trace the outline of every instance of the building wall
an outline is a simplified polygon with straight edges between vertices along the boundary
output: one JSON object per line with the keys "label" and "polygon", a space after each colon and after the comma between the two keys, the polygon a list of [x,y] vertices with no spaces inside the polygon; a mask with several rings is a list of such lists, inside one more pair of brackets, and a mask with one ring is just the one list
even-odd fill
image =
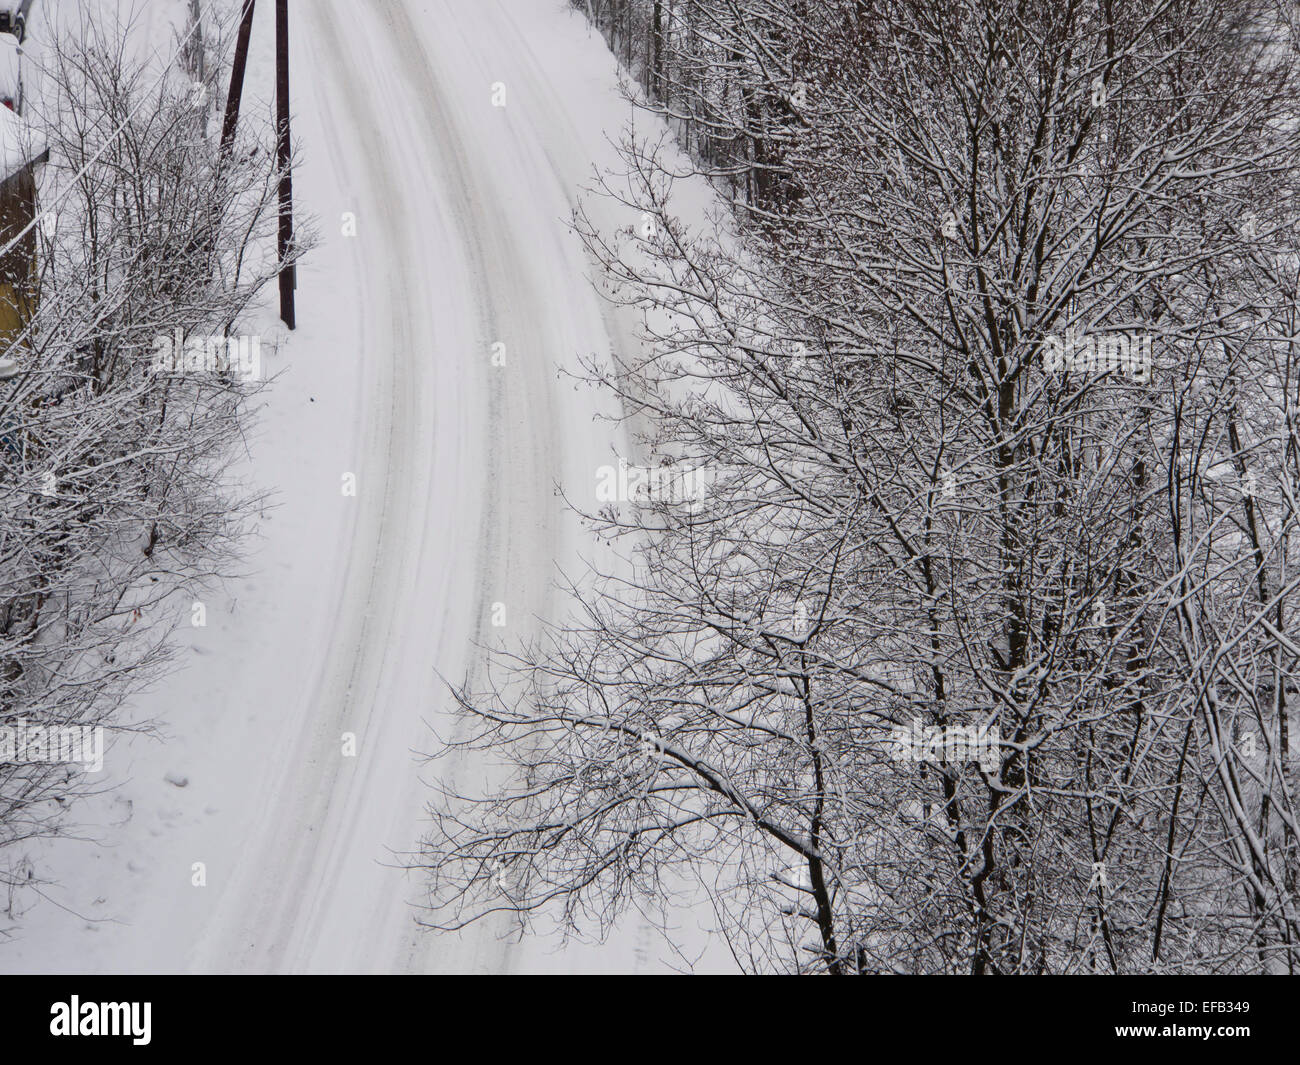
{"label": "building wall", "polygon": [[[37,235],[33,227],[6,253],[0,256],[0,354],[21,334],[35,310],[35,276]],[[0,247],[6,245],[34,219],[36,210],[36,187],[32,169],[27,166],[0,184]]]}

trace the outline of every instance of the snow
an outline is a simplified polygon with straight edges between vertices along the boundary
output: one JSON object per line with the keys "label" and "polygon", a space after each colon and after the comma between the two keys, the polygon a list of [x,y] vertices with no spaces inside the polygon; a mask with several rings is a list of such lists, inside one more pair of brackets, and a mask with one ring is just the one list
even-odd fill
{"label": "snow", "polygon": [[[251,487],[276,492],[248,558],[249,575],[205,596],[207,626],[183,629],[182,669],[134,703],[135,723],[161,726],[119,742],[107,755],[103,796],[79,810],[76,831],[34,856],[49,877],[0,950],[2,972],[219,972],[628,971],[671,964],[645,926],[622,928],[605,947],[531,937],[520,943],[503,922],[436,937],[415,927],[422,878],[397,867],[419,840],[428,791],[421,755],[455,727],[441,676],[457,682],[480,665],[475,645],[527,639],[566,608],[555,578],[596,551],[559,499],[556,485],[593,485],[596,470],[629,447],[597,413],[607,401],[557,371],[631,344],[632,324],[603,304],[586,280],[592,267],[566,221],[595,163],[616,166],[612,142],[629,115],[606,47],[561,0],[437,0],[363,5],[320,0],[290,7],[298,213],[319,218],[320,244],[299,272],[298,331],[285,335],[268,305],[260,322],[267,375],[278,373],[242,468]],[[270,122],[274,5],[257,6],[243,118]],[[734,969],[729,954],[695,935],[701,968]],[[142,24],[170,36],[175,6],[155,0]],[[624,207],[590,203],[592,217],[611,228],[635,222]],[[491,628],[492,606],[506,603],[508,628]],[[468,783],[492,769],[465,764],[454,771]],[[506,344],[506,366],[493,366],[493,344]],[[491,104],[496,82],[507,87],[505,108]],[[356,735],[356,757],[343,755],[344,734]],[[343,494],[344,475],[355,474],[356,496]],[[356,236],[344,236],[345,212],[354,215]]]}
{"label": "snow", "polygon": [[8,34],[0,33],[0,95],[15,101],[19,99],[20,65],[22,51],[16,38]]}
{"label": "snow", "polygon": [[[27,164],[42,157],[47,149],[42,137],[20,117],[6,107],[0,105],[0,180],[6,179]],[[10,91],[5,88],[0,94],[6,94]]]}
{"label": "snow", "polygon": [[[44,141],[28,124],[7,105],[0,105],[0,180],[6,179],[24,166],[43,155],[46,149]],[[16,108],[22,106],[21,65],[23,51],[16,38],[8,34],[0,33],[0,100],[10,100]]]}

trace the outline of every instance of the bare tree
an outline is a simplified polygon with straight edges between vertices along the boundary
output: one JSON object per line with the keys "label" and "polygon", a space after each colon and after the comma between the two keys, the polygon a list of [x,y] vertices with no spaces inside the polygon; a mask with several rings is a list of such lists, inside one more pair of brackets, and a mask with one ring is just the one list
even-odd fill
{"label": "bare tree", "polygon": [[[830,972],[1293,972],[1300,963],[1294,754],[1287,736],[1298,644],[1288,635],[1295,597],[1297,169],[1294,57],[1272,3],[823,2],[702,0],[680,15],[674,42],[701,40],[700,98],[737,101],[724,123],[751,144],[737,227],[695,233],[672,217],[672,163],[654,144],[627,144],[631,205],[656,217],[653,240],[609,241],[580,216],[579,229],[610,275],[610,295],[645,309],[646,354],[591,373],[655,428],[643,443],[676,471],[705,466],[717,476],[704,500],[660,494],[589,516],[595,529],[627,546],[627,567],[579,588],[585,618],[510,660],[489,690],[457,694],[472,729],[455,744],[506,754],[516,776],[484,795],[444,795],[427,852],[435,923],[454,925],[492,910],[557,911],[577,927],[694,877],[707,888],[728,941],[747,967]],[[996,763],[899,747],[908,730],[996,734]]]}

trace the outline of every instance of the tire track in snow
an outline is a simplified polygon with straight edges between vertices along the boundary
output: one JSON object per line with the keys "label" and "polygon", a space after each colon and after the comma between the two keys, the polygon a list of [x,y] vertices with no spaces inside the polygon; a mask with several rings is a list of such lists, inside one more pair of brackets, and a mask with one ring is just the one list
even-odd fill
{"label": "tire track in snow", "polygon": [[[400,593],[404,544],[422,496],[409,491],[418,476],[417,419],[418,376],[412,320],[364,296],[357,305],[370,308],[365,321],[359,323],[366,341],[387,338],[379,352],[370,343],[360,357],[369,360],[367,422],[357,469],[358,484],[347,569],[341,576],[338,610],[323,660],[327,667],[306,692],[309,726],[285,761],[285,771],[265,801],[266,820],[250,844],[229,891],[223,895],[219,915],[199,950],[200,967],[279,971],[299,967],[303,922],[330,887],[319,865],[341,794],[369,778],[371,746],[368,726],[376,710]],[[381,217],[386,245],[403,265],[411,269],[419,261],[408,230]],[[338,758],[342,731],[357,732],[361,750],[355,767]],[[399,192],[382,169],[372,175],[384,197],[396,202]],[[317,352],[312,357],[338,357],[339,352]]]}
{"label": "tire track in snow", "polygon": [[[435,665],[455,682],[473,668],[491,602],[507,602],[512,636],[534,633],[532,615],[554,616],[553,561],[561,551],[559,508],[551,489],[563,443],[584,438],[559,420],[551,348],[574,343],[569,307],[539,294],[573,267],[555,233],[567,204],[553,173],[530,217],[543,220],[551,248],[527,246],[513,227],[525,220],[498,183],[503,156],[517,178],[535,164],[518,143],[498,136],[495,159],[466,130],[479,89],[485,112],[490,77],[470,56],[483,40],[438,41],[434,59],[405,5],[305,4],[317,78],[326,84],[320,103],[342,143],[334,161],[362,195],[358,224],[380,238],[359,237],[358,332],[367,422],[349,556],[323,671],[312,686],[307,729],[263,805],[266,811],[198,954],[199,968],[268,971],[408,971],[442,967],[503,969],[512,961],[508,922],[495,922],[457,939],[417,933],[408,904],[420,885],[383,864],[389,850],[413,847],[421,805],[430,797],[419,784],[412,751],[430,746],[423,722],[436,721],[447,700],[432,671]],[[499,338],[509,344],[508,371],[490,368],[490,345]],[[356,731],[360,748],[355,761],[338,757],[341,732]],[[449,7],[442,4],[448,35],[463,33]],[[568,283],[586,285],[581,267]]]}

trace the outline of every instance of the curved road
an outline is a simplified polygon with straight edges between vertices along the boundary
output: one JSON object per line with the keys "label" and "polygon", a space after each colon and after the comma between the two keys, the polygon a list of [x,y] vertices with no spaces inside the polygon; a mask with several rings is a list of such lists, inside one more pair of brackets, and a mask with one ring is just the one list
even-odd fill
{"label": "curved road", "polygon": [[[417,848],[430,791],[421,757],[455,726],[440,675],[457,682],[481,667],[480,645],[527,640],[569,607],[554,581],[597,550],[563,508],[556,484],[582,499],[619,440],[597,413],[600,395],[561,375],[584,355],[630,350],[630,327],[592,291],[587,256],[566,222],[594,167],[610,167],[628,107],[618,96],[613,59],[563,0],[315,0],[291,6],[297,210],[319,219],[320,243],[300,269],[299,331],[263,355],[276,381],[241,475],[278,498],[249,557],[250,575],[209,596],[208,625],[178,632],[183,668],[132,704],[139,722],[161,721],[160,739],[131,735],[110,748],[100,797],[84,804],[77,825],[38,857],[46,879],[11,927],[0,921],[0,970],[12,972],[217,972],[630,971],[645,954],[647,929],[622,929],[606,948],[573,947],[518,932],[506,919],[453,936],[421,933],[415,925],[424,877],[405,873],[400,858]],[[271,5],[259,6],[250,59],[250,121],[272,81]],[[638,216],[608,200],[588,203],[602,231],[633,225]],[[436,769],[474,791],[491,769],[469,761]],[[343,472],[356,475],[356,497],[339,492]],[[342,734],[356,734],[356,757],[342,757]],[[492,106],[495,83],[506,86],[506,107]],[[507,610],[504,629],[490,623],[496,603]],[[506,366],[492,365],[496,343],[505,344]],[[338,223],[354,213],[355,237]]]}
{"label": "curved road", "polygon": [[[536,616],[556,616],[551,581],[579,547],[553,488],[563,478],[591,478],[610,447],[593,420],[594,400],[557,376],[556,366],[611,345],[605,314],[588,287],[586,261],[565,220],[590,164],[509,6],[495,1],[363,4],[315,1],[301,6],[294,57],[299,72],[310,63],[311,101],[298,89],[298,110],[318,107],[327,136],[330,166],[355,205],[359,234],[348,242],[355,280],[356,333],[337,349],[355,348],[364,424],[355,461],[359,495],[320,673],[312,680],[284,768],[255,804],[261,813],[190,966],[201,971],[392,971],[510,968],[515,956],[501,923],[456,939],[416,933],[410,903],[420,883],[384,863],[393,851],[414,845],[426,799],[412,752],[430,748],[429,724],[445,725],[446,698],[434,670],[456,680],[475,665],[472,644],[495,639],[488,620],[494,602],[506,604],[506,639],[529,636]],[[324,218],[325,239],[333,240],[334,204],[305,204]],[[358,736],[358,757],[340,758],[340,735]],[[507,107],[491,106],[493,83],[506,83]],[[507,366],[492,366],[492,344],[506,344]]]}

